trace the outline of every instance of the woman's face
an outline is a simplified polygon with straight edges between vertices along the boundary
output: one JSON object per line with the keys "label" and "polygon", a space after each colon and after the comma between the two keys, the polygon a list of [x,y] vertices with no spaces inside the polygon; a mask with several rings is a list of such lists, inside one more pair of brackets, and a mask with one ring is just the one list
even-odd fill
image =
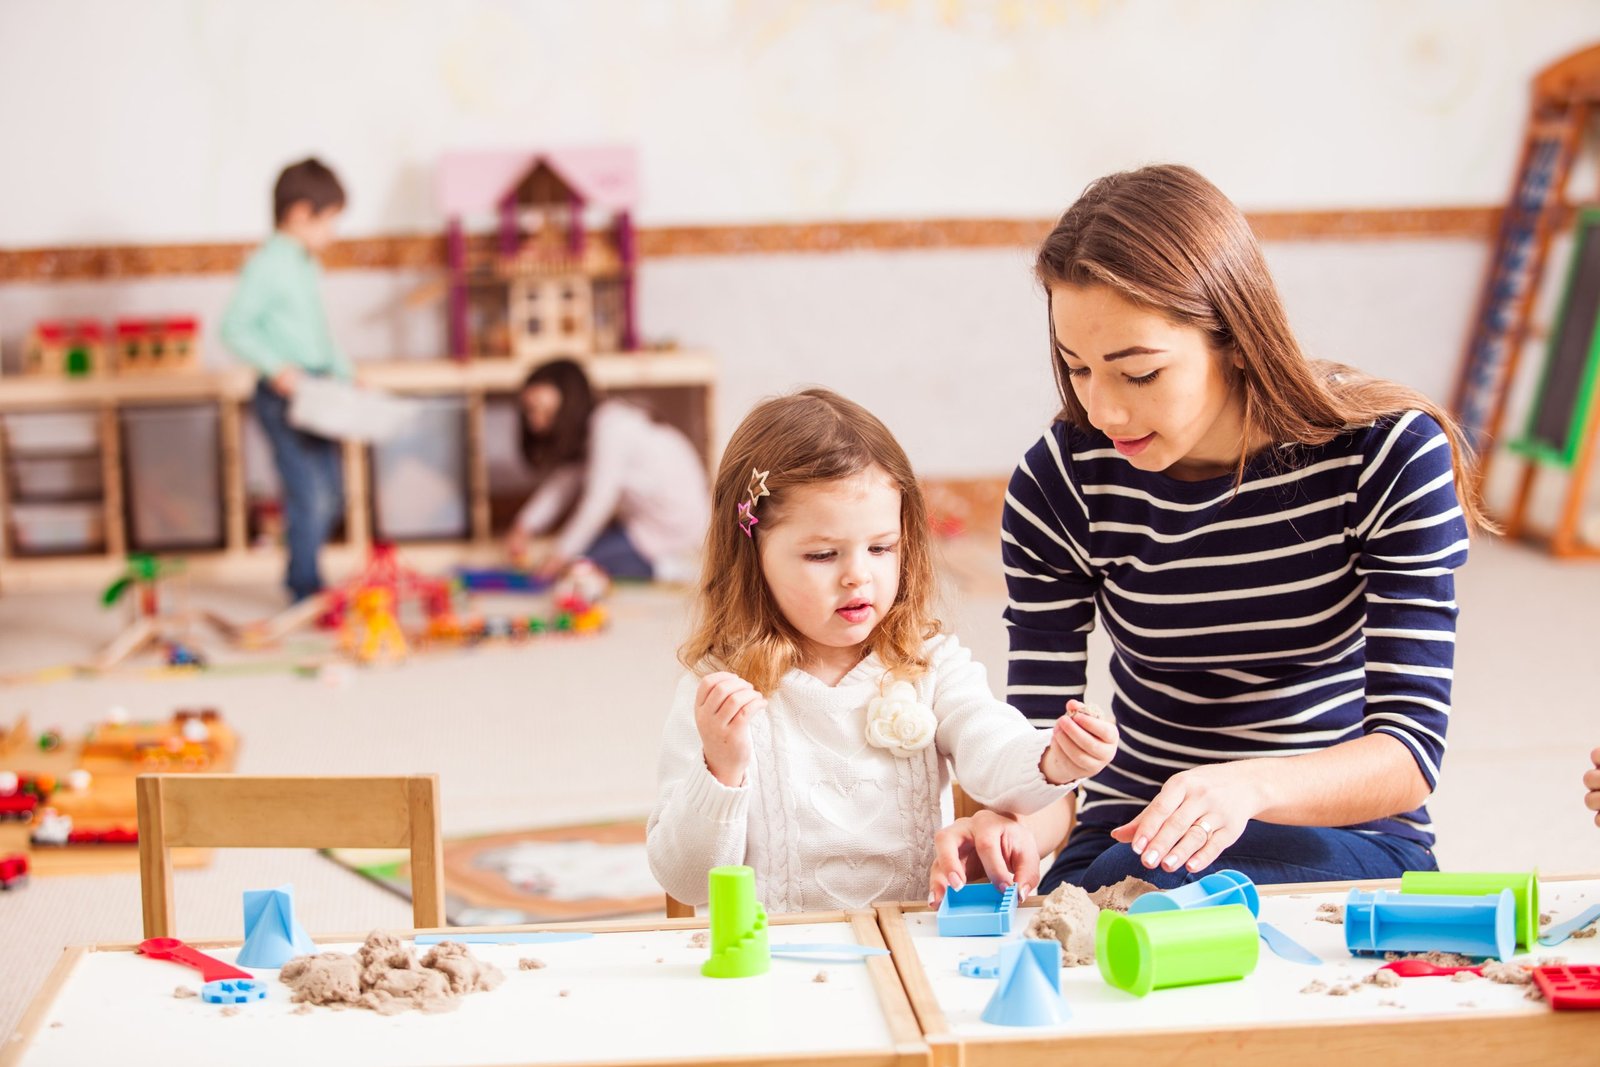
{"label": "woman's face", "polygon": [[552,384],[541,382],[530,386],[523,391],[521,398],[524,415],[530,429],[536,434],[549,433],[561,408],[562,398],[560,391]]}
{"label": "woman's face", "polygon": [[1139,469],[1191,480],[1227,473],[1237,464],[1244,441],[1243,397],[1225,357],[1213,350],[1204,331],[1175,324],[1158,313],[1127,300],[1107,286],[1054,285],[1050,286],[1056,353],[1067,369],[1073,391],[1092,425],[1111,439],[1118,453]]}

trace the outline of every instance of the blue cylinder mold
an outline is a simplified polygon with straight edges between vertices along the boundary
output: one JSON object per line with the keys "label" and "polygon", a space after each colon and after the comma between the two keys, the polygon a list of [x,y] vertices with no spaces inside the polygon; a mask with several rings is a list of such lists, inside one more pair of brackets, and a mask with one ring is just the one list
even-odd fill
{"label": "blue cylinder mold", "polygon": [[1365,891],[1353,888],[1347,897],[1344,926],[1347,948],[1356,956],[1398,952],[1447,951],[1477,958],[1509,959],[1516,947],[1516,901],[1510,889],[1477,897],[1407,894],[1387,890]]}

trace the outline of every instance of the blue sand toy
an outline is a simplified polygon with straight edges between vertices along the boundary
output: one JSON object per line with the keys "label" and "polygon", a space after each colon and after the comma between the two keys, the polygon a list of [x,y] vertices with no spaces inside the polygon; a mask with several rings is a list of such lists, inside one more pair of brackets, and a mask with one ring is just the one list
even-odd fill
{"label": "blue sand toy", "polygon": [[316,954],[317,949],[296,918],[292,885],[286,884],[275,889],[246,891],[243,896],[244,924],[246,939],[235,961],[239,967],[280,968],[293,957]]}
{"label": "blue sand toy", "polygon": [[960,961],[958,967],[960,974],[967,977],[993,979],[998,977],[1000,969],[1000,955],[997,953],[992,955],[969,957]]}
{"label": "blue sand toy", "polygon": [[1494,957],[1502,961],[1510,959],[1516,947],[1515,898],[1509,889],[1479,897],[1407,894],[1385,890],[1367,891],[1352,889],[1347,899],[1344,924],[1347,948],[1355,955],[1373,955],[1388,952],[1449,951],[1476,958]]}
{"label": "blue sand toy", "polygon": [[1008,942],[1001,947],[999,982],[981,1017],[984,1022],[1004,1026],[1045,1026],[1063,1022],[1070,1018],[1070,1012],[1060,993],[1061,947],[1059,941],[1026,939]]}
{"label": "blue sand toy", "polygon": [[205,1002],[223,1004],[240,1004],[263,999],[267,996],[266,983],[259,980],[229,979],[218,981],[207,982],[202,986],[200,995]]}
{"label": "blue sand toy", "polygon": [[1259,916],[1260,905],[1258,892],[1251,878],[1235,870],[1221,870],[1202,877],[1190,883],[1168,891],[1147,893],[1133,901],[1128,908],[1129,914],[1219,906],[1230,904],[1244,904],[1254,916]]}
{"label": "blue sand toy", "polygon": [[1002,891],[991,883],[977,883],[958,889],[947,889],[936,917],[940,936],[993,936],[1004,935],[1010,931],[1017,906],[1017,896],[1015,884]]}

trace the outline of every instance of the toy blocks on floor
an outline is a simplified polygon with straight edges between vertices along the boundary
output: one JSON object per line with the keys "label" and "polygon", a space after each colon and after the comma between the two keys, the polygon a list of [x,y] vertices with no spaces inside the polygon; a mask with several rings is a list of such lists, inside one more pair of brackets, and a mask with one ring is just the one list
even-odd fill
{"label": "toy blocks on floor", "polygon": [[246,940],[237,957],[238,964],[244,967],[277,968],[296,956],[315,954],[317,948],[295,918],[293,887],[287,884],[273,889],[244,892],[244,922]]}
{"label": "toy blocks on floor", "polygon": [[1002,891],[991,883],[977,883],[957,889],[947,889],[938,911],[937,922],[940,936],[999,936],[1010,932],[1017,907],[1017,896],[1015,884]]}
{"label": "toy blocks on floor", "polygon": [[27,883],[29,870],[28,856],[19,852],[0,857],[0,890],[8,890],[19,888]]}

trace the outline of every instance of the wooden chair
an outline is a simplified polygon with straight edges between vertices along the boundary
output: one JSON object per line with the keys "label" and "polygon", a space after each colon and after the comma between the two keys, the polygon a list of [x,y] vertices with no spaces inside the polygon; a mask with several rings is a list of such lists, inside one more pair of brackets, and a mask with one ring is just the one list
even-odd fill
{"label": "wooden chair", "polygon": [[176,925],[170,848],[177,847],[330,848],[341,847],[404,848],[410,849],[414,924],[420,929],[446,926],[437,775],[325,777],[260,777],[220,774],[138,775],[136,788],[144,937],[175,936]]}

